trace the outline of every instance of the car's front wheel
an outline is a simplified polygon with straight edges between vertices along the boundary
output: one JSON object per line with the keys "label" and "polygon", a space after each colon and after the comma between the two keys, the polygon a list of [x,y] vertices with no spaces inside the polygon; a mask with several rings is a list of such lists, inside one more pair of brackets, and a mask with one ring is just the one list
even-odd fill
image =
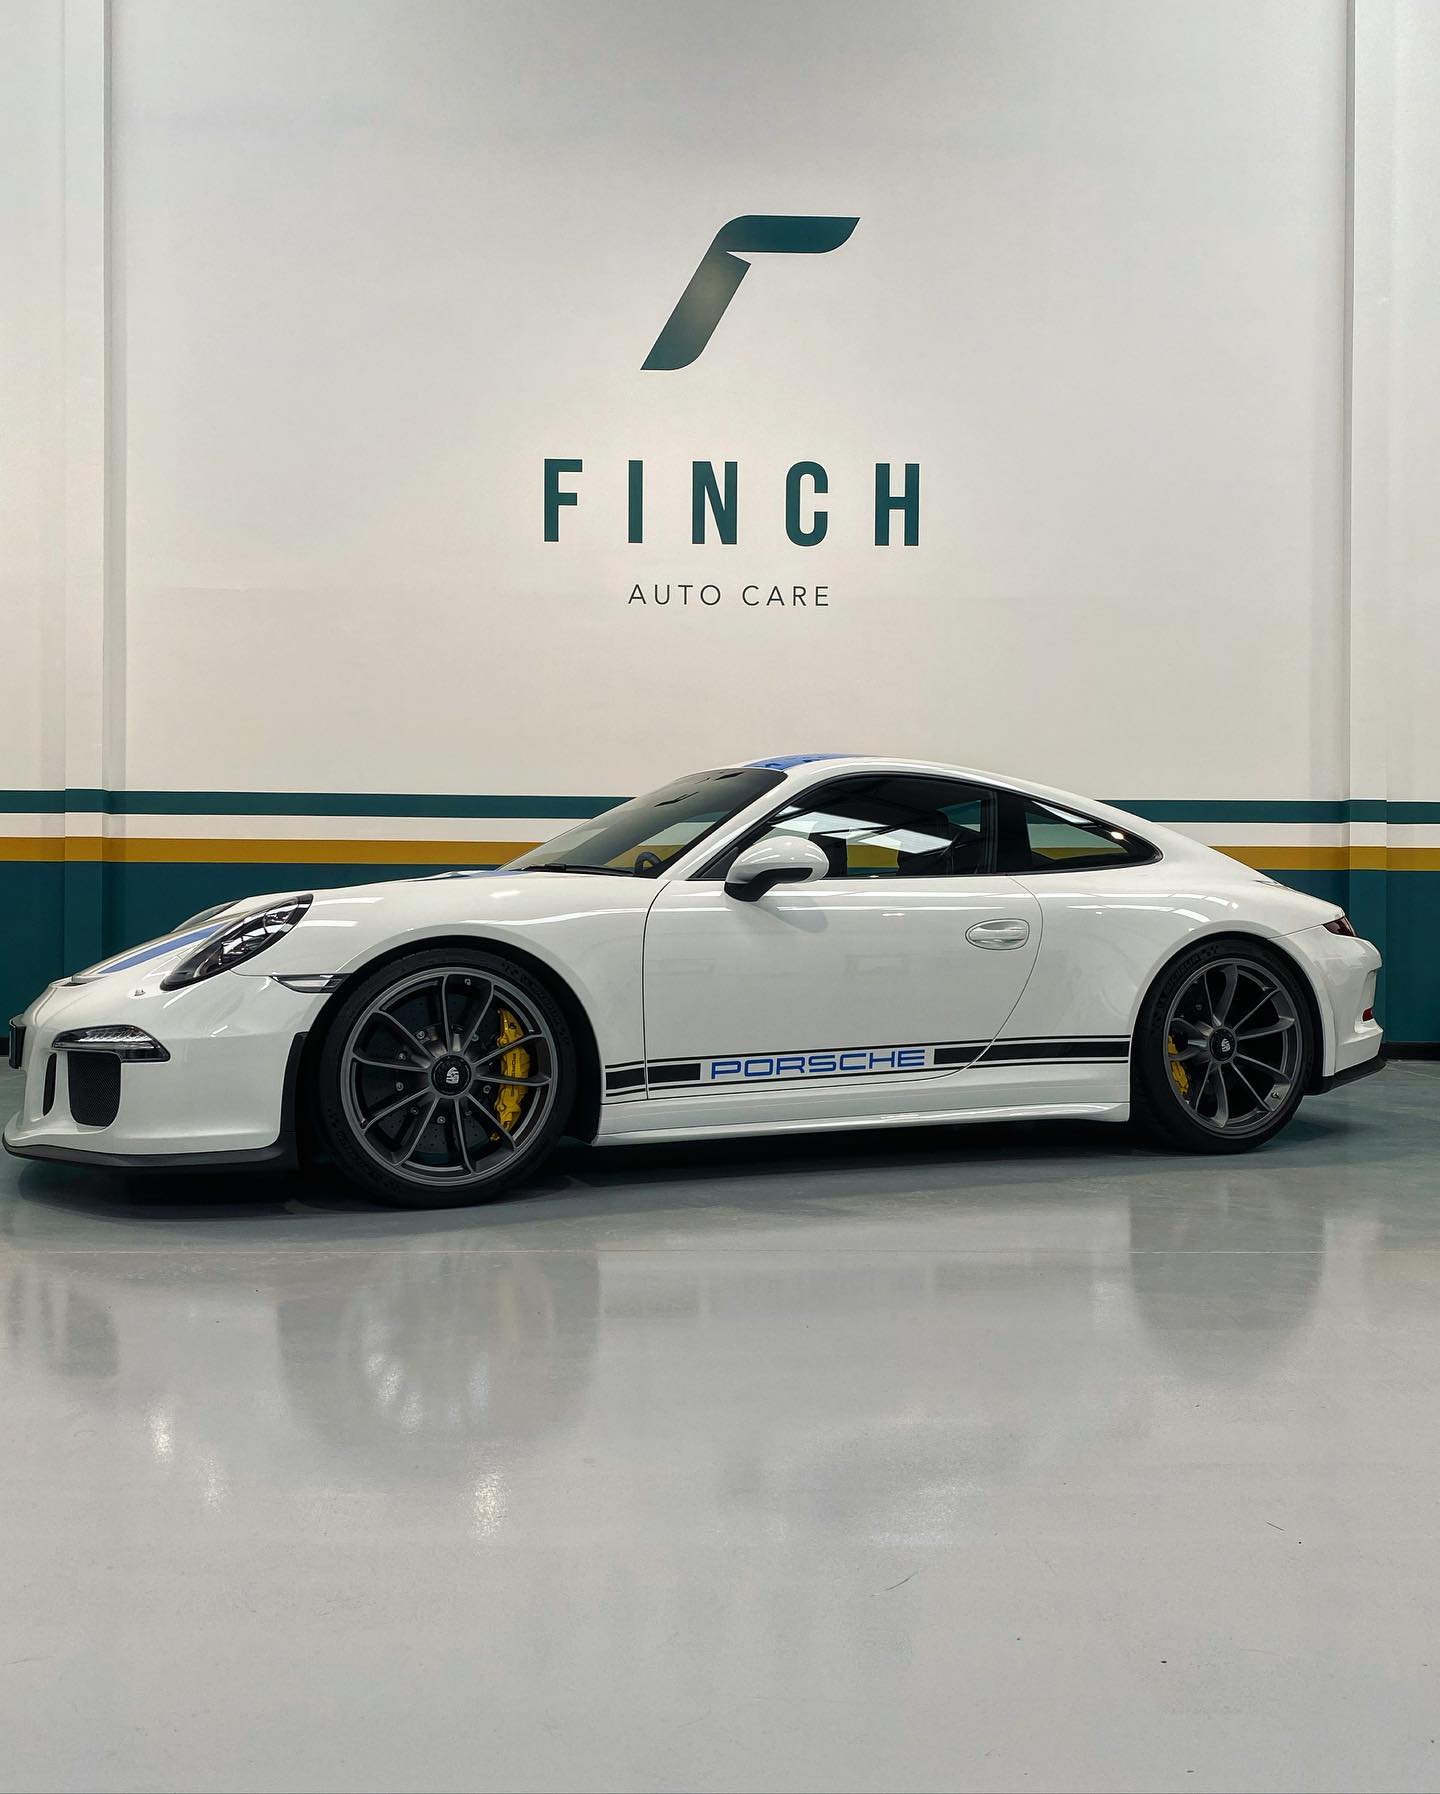
{"label": "car's front wheel", "polygon": [[1315,1048],[1310,1013],[1297,972],[1283,954],[1261,942],[1226,940],[1202,944],[1182,956],[1159,977],[1143,1004],[1132,1048],[1132,1107],[1136,1120],[1160,1142],[1199,1152],[1222,1153],[1248,1150],[1273,1137],[1291,1119],[1305,1092]]}
{"label": "car's front wheel", "polygon": [[498,955],[462,948],[420,950],[381,968],[348,994],[329,1029],[320,1054],[318,1085],[320,1122],[336,1161],[347,1174],[383,1199],[418,1207],[456,1206],[488,1200],[538,1168],[558,1139],[570,1108],[576,1078],[574,1045],[563,1012],[550,991],[525,968]]}

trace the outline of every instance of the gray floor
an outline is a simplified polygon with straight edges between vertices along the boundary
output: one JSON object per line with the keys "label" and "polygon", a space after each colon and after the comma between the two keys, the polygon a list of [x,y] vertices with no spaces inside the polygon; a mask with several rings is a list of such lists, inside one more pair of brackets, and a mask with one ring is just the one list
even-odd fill
{"label": "gray floor", "polygon": [[1440,1066],[1407,1066],[1308,1106],[1282,1142],[1245,1160],[1153,1156],[1110,1130],[987,1129],[734,1148],[567,1153],[531,1195],[488,1210],[408,1216],[374,1210],[324,1180],[113,1183],[50,1167],[0,1168],[0,1785],[28,1789],[1431,1789],[1440,1784]]}

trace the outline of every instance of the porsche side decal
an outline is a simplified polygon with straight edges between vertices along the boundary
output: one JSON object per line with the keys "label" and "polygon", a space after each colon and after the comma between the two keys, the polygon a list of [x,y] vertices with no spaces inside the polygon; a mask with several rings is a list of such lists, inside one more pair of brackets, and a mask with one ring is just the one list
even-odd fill
{"label": "porsche side decal", "polygon": [[714,1055],[698,1058],[634,1062],[606,1067],[606,1096],[635,1093],[698,1094],[774,1082],[881,1077],[955,1069],[981,1062],[987,1065],[1037,1065],[1055,1063],[1117,1063],[1129,1059],[1129,1039],[1123,1037],[1075,1037],[889,1045]]}

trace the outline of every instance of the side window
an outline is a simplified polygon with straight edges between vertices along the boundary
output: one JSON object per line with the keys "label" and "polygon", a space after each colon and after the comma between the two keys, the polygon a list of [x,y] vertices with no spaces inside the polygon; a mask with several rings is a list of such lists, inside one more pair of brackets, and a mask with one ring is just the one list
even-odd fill
{"label": "side window", "polygon": [[798,834],[816,843],[828,857],[831,878],[872,878],[962,876],[994,869],[994,797],[981,788],[942,779],[893,775],[852,781],[812,793],[777,812],[764,827],[745,842]]}
{"label": "side window", "polygon": [[1147,862],[1157,857],[1153,846],[1114,826],[1035,800],[1024,800],[1016,852],[1001,856],[1016,863],[1005,865],[1005,871],[1027,873],[1083,870]]}

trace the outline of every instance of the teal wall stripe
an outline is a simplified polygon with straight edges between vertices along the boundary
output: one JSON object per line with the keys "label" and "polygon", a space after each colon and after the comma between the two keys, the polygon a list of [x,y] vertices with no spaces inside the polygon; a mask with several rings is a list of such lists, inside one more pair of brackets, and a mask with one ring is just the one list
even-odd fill
{"label": "teal wall stripe", "polygon": [[[1380,983],[1386,991],[1389,1008],[1380,1008],[1379,1013],[1392,1039],[1409,1043],[1432,1043],[1440,1041],[1440,955],[1434,946],[1440,927],[1440,873],[1414,872],[1399,875],[1371,872],[1367,878],[1386,881],[1383,900],[1386,907],[1390,961]],[[1386,1020],[1390,1010],[1394,1011],[1394,1023]]]}
{"label": "teal wall stripe", "polygon": [[[1192,801],[1178,800],[1120,799],[1110,800],[1115,806],[1159,823],[1295,823],[1338,824],[1394,820],[1394,806],[1379,800],[1278,800]],[[1440,822],[1440,802],[1405,806],[1427,812],[1405,820]]]}
{"label": "teal wall stripe", "polygon": [[105,956],[107,948],[108,901],[111,883],[106,865],[100,862],[70,862],[59,867],[63,874],[60,914],[63,962],[67,970],[79,969]]}
{"label": "teal wall stripe", "polygon": [[8,1033],[9,1017],[25,1007],[41,988],[60,973],[65,963],[63,916],[65,901],[65,868],[61,863],[0,862],[0,1011],[0,1032]]}
{"label": "teal wall stripe", "polygon": [[563,819],[592,817],[626,800],[618,797],[535,795],[368,794],[284,792],[197,792],[146,790],[115,792],[91,789],[63,791],[0,790],[0,813],[35,814],[90,812],[119,815],[344,816],[466,818],[533,817]]}
{"label": "teal wall stripe", "polygon": [[[0,789],[0,812],[23,814],[62,814],[68,811],[126,815],[250,815],[472,818],[589,818],[625,801],[623,797],[587,795],[500,795],[143,790],[110,791],[92,788],[66,790]],[[1440,801],[1322,800],[1183,800],[1113,799],[1114,805],[1156,822],[1341,824],[1351,822],[1440,823]]]}

